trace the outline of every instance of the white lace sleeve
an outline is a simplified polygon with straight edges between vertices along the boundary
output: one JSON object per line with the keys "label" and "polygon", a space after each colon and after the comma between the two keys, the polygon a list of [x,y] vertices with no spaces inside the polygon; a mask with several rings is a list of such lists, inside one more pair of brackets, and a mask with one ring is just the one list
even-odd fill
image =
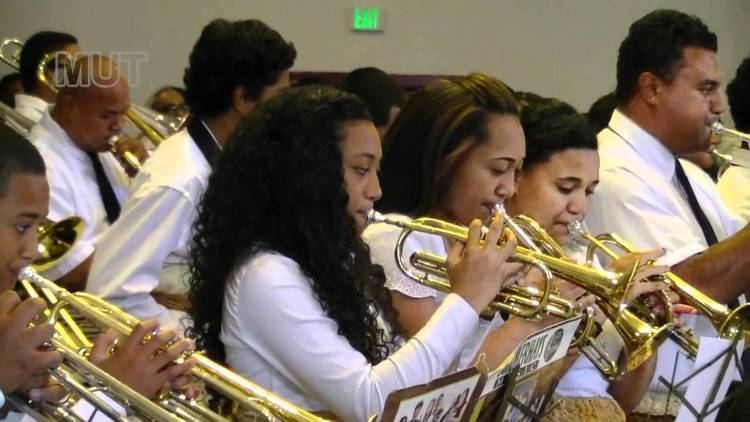
{"label": "white lace sleeve", "polygon": [[[363,239],[369,246],[373,262],[382,266],[386,276],[386,288],[397,291],[412,298],[430,298],[442,299],[446,295],[423,285],[411,279],[399,268],[395,258],[395,246],[402,229],[391,225],[381,223],[368,226],[363,235]],[[407,257],[417,250],[423,250],[445,256],[445,249],[440,237],[418,233],[413,233],[407,240],[404,249],[404,253]],[[402,216],[395,216],[395,218],[407,218]]]}

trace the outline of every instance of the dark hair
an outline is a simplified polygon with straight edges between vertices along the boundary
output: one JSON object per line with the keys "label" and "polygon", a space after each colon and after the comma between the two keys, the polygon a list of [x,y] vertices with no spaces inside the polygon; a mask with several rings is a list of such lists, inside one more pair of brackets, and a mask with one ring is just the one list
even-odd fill
{"label": "dark hair", "polygon": [[730,112],[736,128],[741,131],[746,132],[750,131],[750,57],[746,57],[737,69],[735,77],[728,85],[726,91],[730,108]]}
{"label": "dark hair", "polygon": [[518,106],[511,90],[503,83],[492,77],[478,73],[454,80],[442,80],[411,94],[398,117],[386,135],[384,143],[384,155],[381,167],[381,184],[383,195],[377,206],[382,212],[396,212],[411,215],[422,215],[432,210],[439,202],[460,162],[474,146],[485,141],[488,137],[487,124],[492,114],[519,115]]}
{"label": "dark hair", "polygon": [[249,100],[259,100],[264,88],[277,82],[282,72],[292,67],[297,54],[293,44],[286,42],[278,32],[259,20],[228,21],[223,19],[216,19],[203,28],[200,37],[194,46],[189,58],[189,67],[185,69],[183,81],[186,88],[186,101],[192,113],[202,117],[212,116],[225,112],[231,105],[233,90],[239,86],[245,87]]}
{"label": "dark hair", "polygon": [[0,122],[0,198],[6,195],[9,182],[11,177],[16,174],[22,173],[38,175],[45,175],[45,165],[43,160],[37,149],[26,139],[4,124]]}
{"label": "dark hair", "polygon": [[312,287],[323,309],[338,325],[339,332],[373,364],[386,358],[390,340],[377,324],[377,307],[392,325],[397,319],[388,291],[384,288],[385,277],[382,267],[372,264],[368,248],[356,231],[355,221],[347,214],[348,195],[345,188],[339,143],[344,135],[343,125],[351,121],[371,119],[367,108],[356,96],[328,87],[305,86],[291,89],[260,106],[243,125],[221,155],[199,209],[190,259],[191,277],[190,281],[191,315],[195,324],[192,331],[198,342],[214,359],[225,360],[224,348],[219,338],[225,287],[232,273],[257,251],[266,249],[277,252],[295,261],[303,273],[312,280]]}
{"label": "dark hair", "polygon": [[590,107],[586,115],[593,131],[597,134],[609,125],[612,115],[617,106],[617,100],[615,92],[613,91],[598,98]]}
{"label": "dark hair", "polygon": [[339,82],[338,87],[343,90],[354,94],[360,97],[368,107],[373,117],[373,121],[376,126],[382,126],[388,123],[390,116],[390,111],[393,106],[403,106],[405,92],[392,77],[380,69],[373,67],[357,68],[348,74]]}
{"label": "dark hair", "polygon": [[33,35],[25,42],[20,54],[20,72],[22,76],[22,84],[26,92],[32,92],[39,82],[37,76],[37,70],[38,66],[45,54],[60,51],[69,45],[78,44],[77,39],[73,36],[66,33],[50,31],[42,31]]}
{"label": "dark hair", "polygon": [[631,25],[628,35],[620,45],[617,63],[617,84],[616,93],[618,104],[623,104],[632,99],[636,92],[639,76],[645,72],[651,72],[663,80],[670,82],[682,64],[684,49],[688,47],[696,47],[717,52],[717,38],[698,17],[673,10],[659,9],[648,14]]}
{"label": "dark hair", "polygon": [[11,73],[4,76],[0,80],[0,100],[11,108],[15,108],[15,99],[14,94],[12,90],[12,84],[21,80],[21,75],[17,72]]}
{"label": "dark hair", "polygon": [[546,161],[555,153],[569,149],[582,149],[597,150],[598,145],[595,133],[585,117],[568,104],[553,98],[548,98],[542,101],[532,103],[522,109],[521,122],[526,139],[526,157],[524,161],[524,168],[529,168]]}

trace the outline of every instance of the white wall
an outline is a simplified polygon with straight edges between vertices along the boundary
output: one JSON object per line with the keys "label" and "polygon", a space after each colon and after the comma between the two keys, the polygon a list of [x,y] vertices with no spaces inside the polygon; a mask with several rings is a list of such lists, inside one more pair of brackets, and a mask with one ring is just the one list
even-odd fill
{"label": "white wall", "polygon": [[[295,70],[346,71],[358,66],[374,65],[394,73],[436,73],[461,74],[477,70],[495,75],[515,88],[558,97],[584,109],[598,96],[614,88],[616,51],[631,22],[657,7],[676,8],[700,16],[719,37],[721,61],[725,77],[730,79],[742,58],[750,53],[750,0],[368,0],[230,0],[214,2],[195,0],[0,0],[0,38],[14,36],[24,39],[39,29],[57,29],[75,34],[84,49],[100,51],[146,51],[149,55],[138,84],[132,87],[132,100],[141,102],[157,87],[163,84],[180,84],[189,52],[202,27],[214,17],[231,19],[260,18],[296,44],[299,54]],[[349,32],[351,7],[382,7],[387,17],[385,32],[381,34],[362,34]],[[0,64],[0,75],[9,72],[7,66]]]}

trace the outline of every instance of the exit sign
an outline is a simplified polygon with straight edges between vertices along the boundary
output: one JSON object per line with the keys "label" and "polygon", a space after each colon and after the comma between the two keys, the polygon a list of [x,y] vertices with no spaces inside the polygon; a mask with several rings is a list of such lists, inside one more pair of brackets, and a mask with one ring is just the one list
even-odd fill
{"label": "exit sign", "polygon": [[378,32],[383,31],[383,16],[380,8],[354,8],[352,18],[352,30],[356,31],[371,32]]}

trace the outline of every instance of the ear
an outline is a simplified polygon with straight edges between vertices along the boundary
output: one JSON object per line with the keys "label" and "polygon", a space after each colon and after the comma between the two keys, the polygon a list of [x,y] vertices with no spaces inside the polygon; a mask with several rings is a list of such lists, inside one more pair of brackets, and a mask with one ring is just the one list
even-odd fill
{"label": "ear", "polygon": [[663,83],[659,77],[650,72],[643,72],[638,79],[638,94],[644,102],[652,106],[658,105],[659,95],[662,90]]}
{"label": "ear", "polygon": [[256,102],[249,100],[246,88],[241,86],[234,87],[232,94],[232,108],[240,114],[244,116],[250,113],[256,106]]}

